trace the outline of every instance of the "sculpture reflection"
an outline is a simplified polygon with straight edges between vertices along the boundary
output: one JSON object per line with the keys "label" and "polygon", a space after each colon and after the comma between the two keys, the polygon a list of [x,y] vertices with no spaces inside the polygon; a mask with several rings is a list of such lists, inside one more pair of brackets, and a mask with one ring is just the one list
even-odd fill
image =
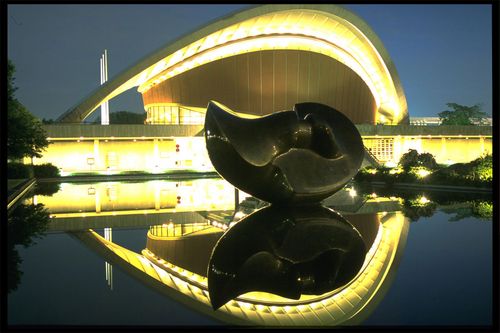
{"label": "sculpture reflection", "polygon": [[353,123],[339,111],[320,103],[297,103],[292,111],[283,111],[255,119],[242,118],[222,104],[212,101],[208,104],[205,122],[205,134],[207,150],[211,161],[218,173],[229,182],[243,191],[271,203],[314,203],[326,198],[340,189],[357,173],[364,156],[364,148],[361,137]]}
{"label": "sculpture reflection", "polygon": [[330,209],[318,205],[298,208],[293,206],[287,208],[272,206],[261,209],[243,219],[226,232],[218,241],[211,256],[207,275],[211,304],[215,310],[230,300],[250,291],[261,291],[268,292],[291,299],[299,299],[302,294],[321,295],[344,285],[353,279],[363,264],[366,252],[364,243],[358,231],[339,214]]}
{"label": "sculpture reflection", "polygon": [[[347,217],[360,233],[368,250],[361,269],[350,282],[330,292],[319,295],[302,295],[298,301],[263,292],[250,292],[235,298],[214,311],[211,304],[206,276],[194,272],[199,265],[180,258],[181,252],[193,259],[192,253],[210,251],[210,240],[223,233],[221,228],[212,228],[210,222],[206,220],[205,227],[198,224],[192,226],[196,231],[187,226],[182,227],[174,223],[173,228],[168,225],[159,225],[155,231],[152,226],[148,233],[148,247],[138,253],[108,240],[91,230],[70,233],[109,262],[164,296],[176,300],[197,311],[225,323],[241,325],[293,326],[348,325],[357,324],[363,321],[377,305],[392,281],[405,246],[410,221],[400,212],[378,212],[366,213],[366,208],[364,213],[349,214]],[[158,243],[150,248],[149,240],[156,234]],[[165,234],[169,231],[175,232],[173,236]],[[206,241],[196,240],[197,237],[206,238]],[[185,240],[182,244],[177,242]]]}

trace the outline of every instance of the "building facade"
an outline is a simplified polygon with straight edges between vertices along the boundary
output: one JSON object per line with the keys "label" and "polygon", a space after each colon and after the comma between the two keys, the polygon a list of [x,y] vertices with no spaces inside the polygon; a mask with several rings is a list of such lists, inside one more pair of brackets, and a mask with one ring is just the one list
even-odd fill
{"label": "building facade", "polygon": [[[441,125],[441,119],[438,117],[410,117],[410,125],[423,126],[436,126]],[[492,126],[492,118],[483,118],[481,119],[471,119],[471,121],[474,125],[479,126]]]}
{"label": "building facade", "polygon": [[[319,102],[330,106],[344,113],[357,125],[367,150],[380,164],[395,165],[408,149],[431,153],[439,163],[446,164],[469,161],[492,151],[491,127],[406,126],[410,123],[404,92],[395,67],[383,44],[366,22],[342,6],[334,5],[256,5],[255,6],[220,19],[155,51],[101,86],[81,102],[64,113],[58,120],[63,123],[80,123],[103,103],[129,89],[136,87],[142,96],[146,114],[146,125],[69,125],[47,126],[51,144],[41,159],[35,159],[35,163],[51,163],[59,167],[63,174],[140,172],[159,173],[174,171],[214,171],[204,145],[203,128],[206,106],[210,100],[215,100],[241,114],[260,116],[283,110],[291,110],[294,104],[302,102]],[[417,119],[415,125],[437,124],[435,119]]]}
{"label": "building facade", "polygon": [[[34,158],[34,164],[52,163],[61,170],[62,175],[83,174],[114,174],[140,172],[153,173],[162,173],[176,171],[205,172],[214,170],[206,151],[202,125],[44,125],[49,135],[50,144],[41,158]],[[483,155],[492,153],[492,127],[484,126],[409,126],[357,125],[366,148],[381,165],[395,166],[402,155],[410,149],[414,149],[421,153],[431,153],[439,164],[450,164],[471,161]]]}

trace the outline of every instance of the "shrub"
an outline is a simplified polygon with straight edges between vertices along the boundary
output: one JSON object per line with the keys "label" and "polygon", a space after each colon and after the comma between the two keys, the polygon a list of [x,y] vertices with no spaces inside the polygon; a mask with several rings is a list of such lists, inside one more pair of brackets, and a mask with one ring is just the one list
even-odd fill
{"label": "shrub", "polygon": [[473,201],[472,204],[472,211],[474,215],[474,216],[478,217],[482,219],[491,219],[493,215],[493,204],[492,202],[484,201]]}
{"label": "shrub", "polygon": [[56,182],[37,182],[36,186],[34,190],[34,194],[37,195],[51,196],[56,193],[60,190],[60,183]]}
{"label": "shrub", "polygon": [[423,196],[419,197],[413,197],[413,196],[404,200],[403,205],[403,211],[406,217],[410,218],[412,222],[418,221],[422,217],[428,217],[432,216],[435,212],[437,208],[437,203],[430,201]]}
{"label": "shrub", "polygon": [[424,167],[432,170],[437,169],[438,165],[433,155],[429,153],[424,153],[418,154],[417,150],[411,149],[409,151],[401,156],[399,163],[400,166],[407,171],[412,167]]}
{"label": "shrub", "polygon": [[409,173],[415,176],[416,178],[421,179],[425,178],[426,177],[432,173],[432,171],[431,170],[427,168],[422,166],[417,166],[419,167],[411,167],[409,171]]}
{"label": "shrub", "polygon": [[419,154],[418,159],[419,166],[420,166],[433,170],[439,167],[433,155],[429,153],[421,153],[423,154]]}
{"label": "shrub", "polygon": [[12,163],[8,163],[7,167],[7,171],[8,179],[25,179],[32,178],[33,176],[33,170],[31,165],[27,165],[22,163],[14,162]]}
{"label": "shrub", "polygon": [[55,166],[49,163],[47,164],[35,165],[33,166],[34,172],[34,176],[37,178],[53,178],[58,177],[60,176],[59,169]]}
{"label": "shrub", "polygon": [[406,170],[413,166],[418,166],[418,158],[419,154],[418,154],[417,150],[411,149],[409,151],[401,156],[399,163],[400,166]]}
{"label": "shrub", "polygon": [[468,163],[458,163],[451,165],[436,172],[432,176],[433,181],[443,181],[458,185],[479,185],[483,184],[486,185],[492,181],[493,174],[492,161],[492,155],[486,155]]}
{"label": "shrub", "polygon": [[471,170],[469,171],[469,175],[472,179],[476,180],[487,181],[491,181],[493,176],[492,155],[486,155],[475,160],[471,162]]}

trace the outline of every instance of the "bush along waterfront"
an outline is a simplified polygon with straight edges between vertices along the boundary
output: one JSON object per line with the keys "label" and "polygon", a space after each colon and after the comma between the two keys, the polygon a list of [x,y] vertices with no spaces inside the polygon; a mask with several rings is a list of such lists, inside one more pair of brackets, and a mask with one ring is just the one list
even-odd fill
{"label": "bush along waterfront", "polygon": [[385,167],[367,167],[359,171],[354,180],[357,182],[383,182],[389,185],[396,183],[410,183],[426,185],[465,186],[484,188],[491,188],[493,175],[492,160],[492,155],[485,155],[474,160],[468,163],[458,163],[447,166],[437,164],[433,156],[427,153],[419,154],[416,150],[411,150],[402,156],[397,167],[393,168]]}
{"label": "bush along waterfront", "polygon": [[41,178],[56,178],[60,176],[60,172],[58,168],[50,163],[38,165],[33,165],[25,164],[18,162],[12,162],[7,164],[7,171],[8,179],[28,179],[34,177],[38,179]]}
{"label": "bush along waterfront", "polygon": [[382,187],[374,187],[370,182],[355,183],[354,185],[364,197],[367,200],[379,197],[391,198],[400,202],[403,213],[413,222],[417,222],[421,217],[431,217],[437,209],[449,214],[455,214],[449,217],[450,222],[458,221],[471,216],[483,221],[491,221],[493,216],[493,202],[492,193],[484,192],[458,191],[430,191],[424,188],[418,190],[405,187],[398,188],[390,186]]}

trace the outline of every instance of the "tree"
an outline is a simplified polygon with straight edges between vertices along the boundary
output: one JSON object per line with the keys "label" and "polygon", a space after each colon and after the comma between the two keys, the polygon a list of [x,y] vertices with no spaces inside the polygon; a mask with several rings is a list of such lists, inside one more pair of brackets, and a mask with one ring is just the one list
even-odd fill
{"label": "tree", "polygon": [[9,293],[17,289],[20,283],[23,273],[20,268],[20,264],[22,263],[22,259],[17,250],[16,246],[21,245],[26,248],[37,243],[35,239],[43,237],[50,222],[49,211],[45,208],[43,204],[28,205],[20,203],[8,217],[7,230],[7,266],[8,270],[7,279],[7,291]]}
{"label": "tree", "polygon": [[[110,124],[144,124],[145,119],[146,117],[146,113],[139,114],[139,113],[132,112],[126,111],[119,111],[115,112],[111,112],[109,115],[110,119],[109,120]],[[93,122],[96,124],[100,124],[101,121],[100,116]]]}
{"label": "tree", "polygon": [[422,166],[432,170],[436,169],[438,166],[438,165],[433,155],[429,153],[421,153],[420,155],[419,153],[418,160],[419,166]]}
{"label": "tree", "polygon": [[46,125],[55,124],[56,122],[52,119],[48,119],[42,118],[42,124]]}
{"label": "tree", "polygon": [[15,67],[9,59],[8,63],[7,98],[8,105],[7,114],[8,129],[7,146],[7,154],[8,158],[13,160],[20,159],[24,157],[42,157],[41,152],[48,146],[47,135],[40,121],[29,112],[15,97],[14,92],[18,89],[14,85],[14,79]]}
{"label": "tree", "polygon": [[452,111],[448,110],[438,113],[438,115],[441,121],[441,125],[472,125],[476,122],[486,117],[486,113],[481,111],[482,106],[481,104],[477,104],[470,106],[466,106],[454,103],[447,103],[448,108],[452,109]]}
{"label": "tree", "polygon": [[412,167],[424,167],[430,169],[436,169],[438,165],[433,155],[429,153],[423,153],[419,154],[417,150],[411,148],[407,153],[403,154],[400,159],[399,164],[402,168],[408,171]]}
{"label": "tree", "polygon": [[417,150],[411,149],[407,152],[408,153],[403,154],[400,159],[399,164],[403,169],[408,169],[413,166],[417,166],[418,164],[418,156],[419,154]]}

